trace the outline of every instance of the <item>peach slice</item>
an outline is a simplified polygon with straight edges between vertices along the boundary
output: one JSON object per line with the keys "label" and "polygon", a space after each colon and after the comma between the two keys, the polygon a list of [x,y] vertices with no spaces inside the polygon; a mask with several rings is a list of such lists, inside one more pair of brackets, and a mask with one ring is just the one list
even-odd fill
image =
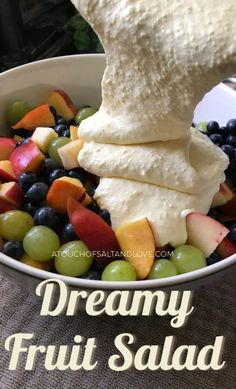
{"label": "peach slice", "polygon": [[69,177],[62,177],[55,180],[51,186],[47,195],[47,205],[51,207],[56,209],[60,214],[66,214],[67,210],[67,203],[69,196],[76,200],[80,201],[84,200],[85,196],[85,189],[80,181],[77,179]]}
{"label": "peach slice", "polygon": [[18,207],[12,203],[4,199],[0,198],[0,214],[4,213],[11,210],[19,209],[19,207]]}
{"label": "peach slice", "polygon": [[34,132],[31,138],[31,139],[39,148],[42,152],[46,154],[48,150],[48,147],[51,141],[58,138],[58,134],[50,127],[37,127]]}
{"label": "peach slice", "polygon": [[16,148],[12,153],[10,157],[10,161],[14,172],[18,177],[22,172],[32,171],[35,172],[39,169],[40,165],[45,158],[44,154],[40,151],[36,144],[31,140],[29,140],[25,143],[24,143]]}
{"label": "peach slice", "polygon": [[71,125],[70,128],[70,138],[72,141],[78,139],[78,127],[73,125]]}
{"label": "peach slice", "polygon": [[44,104],[35,108],[26,114],[19,122],[15,124],[12,128],[15,129],[23,128],[30,131],[34,130],[37,127],[54,127],[55,125],[55,120],[53,115],[50,109],[48,104]]}
{"label": "peach slice", "polygon": [[219,190],[215,195],[212,202],[212,207],[218,207],[225,204],[229,201],[234,197],[234,193],[233,192],[227,184],[228,183],[222,183]]}
{"label": "peach slice", "polygon": [[67,209],[70,221],[76,233],[79,237],[87,246],[93,253],[95,261],[96,261],[100,268],[103,268],[109,263],[118,257],[119,257],[120,251],[119,245],[115,234],[112,228],[98,215],[85,207],[74,199],[69,197],[67,205]]}
{"label": "peach slice", "polygon": [[16,145],[16,140],[12,138],[2,137],[0,137],[0,160],[5,160],[9,159],[10,156],[14,149],[15,149]]}
{"label": "peach slice", "polygon": [[53,106],[56,110],[57,114],[61,116],[65,119],[67,120],[71,120],[75,117],[77,110],[71,99],[67,94],[67,93],[62,90],[58,89],[59,90],[54,90],[48,100],[48,103]]}
{"label": "peach slice", "polygon": [[47,271],[51,271],[53,268],[54,261],[52,260],[47,261],[45,262],[41,262],[33,260],[33,259],[26,254],[24,254],[20,261],[21,262],[25,264],[33,267],[36,268]]}
{"label": "peach slice", "polygon": [[121,249],[123,254],[128,262],[135,268],[137,275],[138,279],[145,279],[149,273],[151,269],[152,265],[154,261],[155,251],[155,243],[153,233],[147,218],[144,218],[139,220],[125,224],[119,227],[116,231],[116,236]]}
{"label": "peach slice", "polygon": [[0,181],[5,182],[10,181],[14,181],[17,179],[15,173],[14,174],[11,164],[12,163],[8,160],[4,160],[6,161],[0,161]]}
{"label": "peach slice", "polygon": [[229,230],[225,226],[214,219],[208,216],[196,212],[192,212],[187,215],[186,220],[186,226],[188,238],[187,243],[196,247],[202,251],[206,258],[210,256],[215,250],[229,232]]}
{"label": "peach slice", "polygon": [[58,153],[61,159],[63,166],[65,170],[68,170],[79,167],[78,159],[78,155],[83,146],[84,142],[81,138],[76,140],[72,141],[63,146],[58,149]]}

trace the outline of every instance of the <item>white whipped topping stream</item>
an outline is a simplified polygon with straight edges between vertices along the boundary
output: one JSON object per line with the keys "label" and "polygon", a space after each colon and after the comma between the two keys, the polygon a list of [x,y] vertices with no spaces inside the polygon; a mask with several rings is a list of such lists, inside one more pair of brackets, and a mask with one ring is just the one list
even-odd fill
{"label": "white whipped topping stream", "polygon": [[235,0],[224,2],[217,0],[180,0],[171,2],[167,0],[72,0],[79,11],[88,21],[97,33],[105,49],[107,64],[102,83],[102,104],[98,112],[80,124],[79,134],[86,141],[79,155],[79,162],[85,169],[102,177],[95,196],[100,206],[107,209],[111,213],[112,225],[114,229],[127,222],[147,217],[151,223],[157,246],[161,246],[169,242],[176,244],[184,243],[186,239],[185,219],[181,215],[185,209],[194,209],[199,212],[205,213],[209,210],[213,196],[224,179],[224,171],[229,163],[227,157],[203,135],[194,130],[190,130],[193,112],[196,105],[205,93],[236,68],[236,26],[235,22],[236,8]]}

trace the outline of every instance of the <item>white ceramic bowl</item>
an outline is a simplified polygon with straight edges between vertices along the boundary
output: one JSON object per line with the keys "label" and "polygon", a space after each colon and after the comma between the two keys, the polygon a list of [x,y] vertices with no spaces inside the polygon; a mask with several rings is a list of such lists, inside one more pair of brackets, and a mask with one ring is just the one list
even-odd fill
{"label": "white ceramic bowl", "polygon": [[[0,74],[0,127],[2,135],[6,135],[8,130],[5,124],[4,114],[7,106],[11,102],[18,99],[25,100],[34,105],[44,102],[52,89],[57,88],[64,89],[71,97],[74,102],[78,105],[89,104],[98,108],[101,100],[101,91],[100,86],[105,64],[105,55],[77,55],[43,60],[18,67]],[[21,263],[0,253],[0,269],[3,275],[8,277],[25,289],[29,291],[34,290],[37,284],[44,279],[59,278],[64,281],[74,289],[104,289],[108,290],[115,289],[144,289],[153,290],[162,288],[175,289],[192,289],[200,285],[215,281],[220,277],[225,277],[229,273],[236,269],[236,254],[230,257],[208,267],[193,272],[164,279],[132,282],[109,282],[88,280],[63,276],[37,269]]]}

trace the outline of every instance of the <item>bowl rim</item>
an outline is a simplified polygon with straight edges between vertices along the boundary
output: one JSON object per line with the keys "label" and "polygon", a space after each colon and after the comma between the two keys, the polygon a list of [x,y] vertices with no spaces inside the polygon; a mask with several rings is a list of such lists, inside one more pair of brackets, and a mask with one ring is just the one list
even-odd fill
{"label": "bowl rim", "polygon": [[[112,281],[91,280],[75,277],[64,276],[56,273],[49,272],[44,270],[38,269],[20,262],[0,252],[0,264],[1,264],[22,274],[32,277],[41,281],[48,279],[58,279],[71,286],[82,289],[104,290],[124,290],[157,289],[174,287],[182,284],[186,285],[196,280],[199,280],[212,275],[226,269],[236,263],[236,254],[235,254],[216,263],[194,271],[170,277],[160,279],[150,280],[126,281]],[[62,61],[80,60],[93,58],[105,60],[105,53],[99,54],[82,54],[54,57],[41,60],[25,64],[8,70],[0,74],[0,80],[5,77],[24,70],[34,67],[36,68],[42,64],[49,63],[54,63]]]}

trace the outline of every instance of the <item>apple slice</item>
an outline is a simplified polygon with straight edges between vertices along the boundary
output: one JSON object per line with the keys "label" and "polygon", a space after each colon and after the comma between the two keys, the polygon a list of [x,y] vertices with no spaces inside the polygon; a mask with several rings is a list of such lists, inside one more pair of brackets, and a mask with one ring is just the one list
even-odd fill
{"label": "apple slice", "polygon": [[85,207],[72,198],[68,198],[67,209],[70,221],[76,233],[79,237],[87,246],[93,253],[94,258],[99,267],[103,268],[109,263],[115,259],[120,255],[120,250],[118,242],[115,234],[112,228],[98,215]]}
{"label": "apple slice", "polygon": [[24,195],[22,190],[19,185],[15,182],[9,182],[1,184],[0,189],[0,199],[3,200],[4,200],[14,205],[15,206],[20,208],[22,204]]}
{"label": "apple slice", "polygon": [[78,155],[83,146],[84,142],[81,138],[76,140],[72,141],[61,147],[57,150],[62,162],[63,166],[65,170],[68,170],[79,167],[78,159]]}
{"label": "apple slice", "polygon": [[216,250],[219,255],[224,259],[229,257],[234,254],[236,254],[236,245],[227,237],[225,237]]}
{"label": "apple slice", "polygon": [[17,123],[13,126],[11,127],[14,129],[18,129],[23,128],[26,130],[32,131],[33,130],[37,127],[54,127],[55,125],[55,121],[54,116],[52,113],[48,104],[44,104],[35,108],[29,112]]}
{"label": "apple slice", "polygon": [[141,280],[146,278],[150,271],[154,261],[155,253],[155,243],[152,231],[149,223],[147,218],[143,218],[143,219],[128,223],[121,226],[116,230],[116,236],[120,247],[125,258],[135,269],[137,274],[137,278]]}
{"label": "apple slice", "polygon": [[18,177],[22,172],[33,171],[31,172],[36,172],[39,168],[42,162],[45,158],[44,154],[40,151],[36,144],[30,139],[25,143],[24,143],[16,148],[12,153],[10,157],[10,161],[14,172]]}
{"label": "apple slice", "polygon": [[227,216],[232,217],[236,217],[236,194],[234,194],[234,197],[229,201],[225,204],[221,206],[218,208],[221,214]]}
{"label": "apple slice", "polygon": [[16,140],[12,138],[2,137],[0,137],[0,160],[5,160],[9,159],[10,156],[14,149],[15,149],[16,145]]}
{"label": "apple slice", "polygon": [[0,197],[0,214],[4,213],[11,210],[19,209],[19,207],[18,207],[12,203],[4,199],[1,199]]}
{"label": "apple slice", "polygon": [[37,127],[34,132],[31,138],[31,139],[39,148],[42,152],[46,154],[48,150],[49,145],[51,141],[58,138],[58,135],[52,128],[48,127]]}
{"label": "apple slice", "polygon": [[229,201],[234,197],[234,193],[233,192],[227,184],[228,183],[222,183],[219,190],[215,195],[212,202],[212,207],[218,207],[225,204]]}
{"label": "apple slice", "polygon": [[75,117],[77,110],[75,106],[70,98],[67,94],[67,93],[62,90],[58,89],[59,90],[54,90],[49,98],[48,103],[53,106],[56,110],[57,114],[61,116],[65,119],[69,121],[73,119]]}
{"label": "apple slice", "polygon": [[78,139],[78,127],[73,125],[71,125],[70,128],[70,139],[73,141],[77,139]]}
{"label": "apple slice", "polygon": [[16,181],[17,179],[15,173],[14,174],[11,164],[12,163],[8,160],[4,160],[6,161],[0,161],[0,181],[4,182],[11,181]]}
{"label": "apple slice", "polygon": [[214,219],[208,216],[196,212],[192,212],[187,215],[186,220],[186,225],[188,240],[187,239],[188,244],[192,245],[196,247],[202,251],[206,258],[210,256],[215,250],[229,232],[229,230],[223,225]]}
{"label": "apple slice", "polygon": [[80,181],[77,179],[69,177],[62,177],[55,180],[51,186],[47,195],[47,205],[51,207],[56,209],[60,214],[66,214],[67,210],[67,203],[69,196],[79,201],[83,201],[85,197],[85,189]]}

